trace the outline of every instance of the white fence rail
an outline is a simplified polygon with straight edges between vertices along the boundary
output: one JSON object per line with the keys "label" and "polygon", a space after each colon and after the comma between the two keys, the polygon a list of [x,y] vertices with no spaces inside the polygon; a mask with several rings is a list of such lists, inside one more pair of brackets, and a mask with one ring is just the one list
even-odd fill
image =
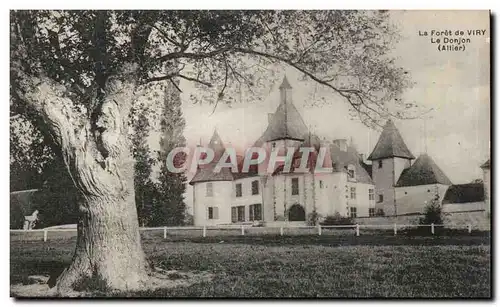
{"label": "white fence rail", "polygon": [[[471,224],[465,225],[439,225],[431,224],[427,225],[401,224],[372,225],[360,224],[354,224],[352,225],[333,225],[325,226],[319,225],[315,226],[295,225],[288,225],[268,227],[256,227],[249,225],[205,226],[159,227],[146,227],[140,228],[140,232],[157,231],[163,231],[163,237],[165,240],[171,231],[194,231],[194,237],[198,236],[207,237],[208,232],[217,230],[222,231],[227,230],[240,231],[240,235],[243,236],[250,234],[252,229],[271,230],[270,233],[277,234],[279,228],[279,235],[283,236],[287,234],[286,230],[299,229],[305,229],[314,230],[315,233],[320,236],[325,234],[325,230],[332,229],[350,229],[354,231],[355,236],[360,236],[362,232],[361,229],[369,230],[393,230],[393,235],[396,236],[399,230],[406,228],[425,227],[430,227],[430,233],[434,236],[436,227],[445,227],[457,230],[466,230],[471,235],[473,228]],[[10,234],[22,234],[29,235],[43,232],[43,241],[46,242],[49,238],[49,233],[72,232],[76,234],[76,228],[45,228],[47,229],[24,230],[10,230]]]}

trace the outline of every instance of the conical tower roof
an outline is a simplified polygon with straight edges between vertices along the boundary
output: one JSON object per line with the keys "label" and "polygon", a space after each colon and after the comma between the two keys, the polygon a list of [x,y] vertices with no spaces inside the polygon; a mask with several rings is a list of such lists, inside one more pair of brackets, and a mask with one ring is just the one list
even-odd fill
{"label": "conical tower roof", "polygon": [[395,187],[412,186],[434,184],[453,185],[449,179],[441,169],[437,165],[430,156],[426,154],[421,154],[415,162],[411,167],[404,170],[401,175]]}
{"label": "conical tower roof", "polygon": [[217,129],[215,129],[213,134],[208,145],[208,147],[212,149],[214,152],[214,160],[212,161],[218,161],[224,152],[225,151],[225,147],[223,142],[219,134],[218,133]]}
{"label": "conical tower roof", "polygon": [[283,80],[281,85],[280,85],[279,89],[292,89],[292,88],[286,76],[285,76]]}
{"label": "conical tower roof", "polygon": [[387,158],[397,157],[411,159],[415,159],[415,158],[407,147],[404,141],[394,123],[389,119],[385,125],[377,143],[373,151],[368,158],[370,160],[377,160]]}
{"label": "conical tower roof", "polygon": [[[302,117],[299,112],[286,94],[281,100],[276,112],[273,114],[266,130],[257,143],[284,139],[304,140],[304,137],[308,135],[308,130]],[[280,87],[280,91],[290,91],[292,87],[290,85],[286,77],[285,77]],[[291,93],[287,93],[289,96]]]}
{"label": "conical tower roof", "polygon": [[225,147],[216,129],[215,129],[208,146],[210,148],[214,151],[214,158],[211,163],[205,165],[201,165],[198,169],[196,173],[190,182],[191,186],[195,183],[201,182],[216,181],[233,181],[233,175],[230,168],[226,167],[222,168],[220,172],[215,172],[215,168],[220,159],[225,151]]}

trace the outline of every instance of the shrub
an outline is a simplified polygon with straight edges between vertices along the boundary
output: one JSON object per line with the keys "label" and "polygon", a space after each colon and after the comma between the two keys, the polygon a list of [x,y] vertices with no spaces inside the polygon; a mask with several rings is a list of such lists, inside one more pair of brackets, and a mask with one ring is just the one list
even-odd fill
{"label": "shrub", "polygon": [[347,217],[341,216],[337,211],[334,215],[330,215],[325,217],[325,218],[321,223],[321,225],[325,226],[334,225],[353,225],[355,224],[354,220],[350,217]]}
{"label": "shrub", "polygon": [[435,224],[439,225],[443,224],[442,211],[441,207],[439,203],[439,199],[440,198],[436,197],[425,207],[424,216],[425,217],[420,218],[419,223],[421,225],[426,225]]}
{"label": "shrub", "polygon": [[185,216],[184,223],[185,225],[190,226],[194,225],[194,216],[192,214],[186,213]]}
{"label": "shrub", "polygon": [[318,224],[322,219],[322,215],[318,213],[318,212],[314,210],[314,211],[308,214],[307,219],[307,224],[310,226],[314,226]]}
{"label": "shrub", "polygon": [[[439,225],[443,225],[443,215],[441,206],[439,202],[439,195],[436,191],[435,197],[429,202],[429,204],[425,207],[424,216],[419,219],[419,225],[406,230],[404,233],[411,236],[418,235],[418,236],[425,235],[423,236],[432,235],[431,227],[430,224]],[[444,233],[444,226],[434,226],[434,235],[440,235]]]}

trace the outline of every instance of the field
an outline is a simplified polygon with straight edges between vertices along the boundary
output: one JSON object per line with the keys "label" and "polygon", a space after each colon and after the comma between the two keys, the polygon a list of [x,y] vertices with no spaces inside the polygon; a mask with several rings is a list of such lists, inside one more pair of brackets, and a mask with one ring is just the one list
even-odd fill
{"label": "field", "polygon": [[[173,236],[163,239],[163,233],[143,233],[143,244],[150,261],[158,267],[186,272],[204,271],[213,274],[213,280],[182,287],[145,292],[117,294],[121,296],[163,297],[269,297],[321,297],[344,298],[369,297],[441,297],[460,298],[479,297],[486,298],[491,296],[490,263],[490,242],[489,233],[477,233],[448,236],[430,236],[416,237],[368,234],[357,237],[351,234],[335,235],[266,235],[242,236],[234,235],[198,237],[185,237]],[[28,275],[49,275],[53,269],[69,264],[75,242],[73,237],[48,240],[48,242],[11,239],[11,284],[26,283]],[[98,296],[105,296],[105,293],[94,293]]]}

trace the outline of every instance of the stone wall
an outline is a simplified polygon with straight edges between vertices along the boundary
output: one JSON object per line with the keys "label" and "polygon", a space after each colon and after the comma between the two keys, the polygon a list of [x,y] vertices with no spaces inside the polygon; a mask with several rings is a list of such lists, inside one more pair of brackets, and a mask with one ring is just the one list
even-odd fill
{"label": "stone wall", "polygon": [[[474,211],[451,212],[443,214],[444,225],[449,228],[466,228],[470,224],[473,230],[491,230],[491,221],[489,213],[484,210],[476,210]],[[418,225],[420,217],[425,216],[422,214],[415,214],[413,215],[408,215],[392,217],[375,217],[359,218],[355,219],[355,222],[361,225],[391,225],[395,223],[401,225]]]}

